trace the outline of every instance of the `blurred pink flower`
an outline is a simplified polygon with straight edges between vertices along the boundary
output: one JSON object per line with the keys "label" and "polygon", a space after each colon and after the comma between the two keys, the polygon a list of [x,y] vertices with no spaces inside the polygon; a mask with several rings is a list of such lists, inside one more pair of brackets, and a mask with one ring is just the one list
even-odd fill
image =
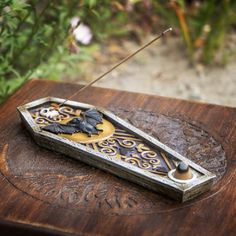
{"label": "blurred pink flower", "polygon": [[80,20],[81,22],[80,17],[76,16],[72,18],[70,22],[71,24],[72,29],[76,29],[74,28],[78,27]]}
{"label": "blurred pink flower", "polygon": [[71,20],[71,25],[73,34],[77,42],[81,43],[82,44],[86,45],[90,44],[92,39],[93,35],[90,28],[86,25],[82,23],[79,22],[81,22],[79,17],[73,17]]}

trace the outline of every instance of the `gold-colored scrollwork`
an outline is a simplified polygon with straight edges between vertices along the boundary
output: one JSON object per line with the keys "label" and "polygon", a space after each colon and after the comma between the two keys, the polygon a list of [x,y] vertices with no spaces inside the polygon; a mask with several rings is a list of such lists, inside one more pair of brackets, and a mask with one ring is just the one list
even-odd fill
{"label": "gold-colored scrollwork", "polygon": [[[77,142],[85,144],[87,148],[91,148],[95,151],[104,154],[131,164],[142,169],[149,171],[156,174],[166,175],[167,171],[172,168],[170,161],[168,157],[164,152],[160,152],[157,150],[155,150],[145,144],[141,139],[130,133],[122,129],[118,129],[114,127],[112,123],[105,119],[103,119],[103,124],[98,124],[98,128],[102,129],[104,131],[96,136],[89,137],[85,134],[79,133],[71,134],[73,135],[61,134],[62,136]],[[58,113],[58,115],[54,117],[43,116],[40,112],[40,108],[33,113],[32,116],[37,124],[42,125],[46,125],[56,121],[64,124],[74,117],[81,116],[81,110],[76,109],[72,107],[65,106],[61,107],[52,104],[48,109],[55,109]]]}
{"label": "gold-colored scrollwork", "polygon": [[132,157],[128,158],[126,158],[125,161],[129,163],[137,166],[143,169],[148,169],[152,167],[151,164],[150,164],[147,162],[143,162],[142,160]]}
{"label": "gold-colored scrollwork", "polygon": [[129,158],[125,158],[125,162],[127,162],[134,165],[141,167],[142,167],[141,162],[141,161],[135,158],[131,158],[133,157]]}
{"label": "gold-colored scrollwork", "polygon": [[74,114],[75,113],[73,108],[68,106],[61,106],[63,107],[59,107],[59,112],[64,113],[65,112],[70,114]]}
{"label": "gold-colored scrollwork", "polygon": [[116,140],[112,138],[108,138],[107,140],[110,145],[115,145],[116,147]]}
{"label": "gold-colored scrollwork", "polygon": [[[60,107],[56,106],[55,104],[51,104],[51,106],[44,108],[46,107],[42,107],[36,110],[35,113],[32,114],[32,116],[35,120],[36,123],[42,125],[46,125],[53,122],[62,122],[71,118],[79,115],[81,111],[78,109],[76,110],[71,107],[66,106]],[[53,117],[48,117],[41,114],[40,113],[42,110],[43,109],[50,111],[57,111],[58,113],[59,114]]]}
{"label": "gold-colored scrollwork", "polygon": [[148,159],[152,159],[156,157],[157,157],[157,153],[153,151],[149,150],[147,151],[145,151],[141,152],[141,156],[145,159],[150,160]]}
{"label": "gold-colored scrollwork", "polygon": [[120,139],[116,139],[120,146],[127,148],[132,148],[136,146],[136,142],[133,140],[129,140],[125,139],[121,140]]}
{"label": "gold-colored scrollwork", "polygon": [[[163,164],[167,162],[165,158],[163,163],[161,160],[164,157],[158,152],[149,148],[149,147],[140,140],[134,140],[136,136],[117,136],[117,132],[113,136],[103,141],[98,142],[93,144],[93,149],[105,154],[115,157],[118,159],[136,166],[140,168],[151,172],[156,174],[167,175],[169,165],[165,166],[167,165]],[[126,148],[126,154],[121,154],[120,151],[122,148]]]}
{"label": "gold-colored scrollwork", "polygon": [[117,148],[114,141],[110,139],[106,140],[98,142],[98,147],[102,148],[100,150],[101,153],[106,154],[113,156],[117,154],[117,149],[115,148]]}
{"label": "gold-colored scrollwork", "polygon": [[112,140],[110,139],[106,139],[108,140],[105,140],[98,142],[98,146],[101,147],[116,147],[116,143]]}
{"label": "gold-colored scrollwork", "polygon": [[161,166],[161,161],[158,159],[153,159],[149,161],[152,165],[154,169],[159,168],[157,167]]}
{"label": "gold-colored scrollwork", "polygon": [[98,146],[101,147],[107,147],[108,145],[108,141],[106,140],[102,140],[104,141],[98,142]]}
{"label": "gold-colored scrollwork", "polygon": [[59,108],[59,113],[63,114],[65,119],[68,118],[72,117],[70,116],[73,115],[71,116],[79,115],[81,111],[78,109],[76,110],[71,107],[65,106]]}
{"label": "gold-colored scrollwork", "polygon": [[152,165],[147,162],[142,162],[142,168],[147,169],[152,168]]}
{"label": "gold-colored scrollwork", "polygon": [[137,148],[137,151],[141,153],[144,151],[148,151],[151,150],[142,143],[139,143],[136,148]]}
{"label": "gold-colored scrollwork", "polygon": [[100,149],[101,153],[106,154],[113,156],[117,154],[117,150],[115,148],[111,147],[103,147],[102,149],[101,147],[101,151]]}
{"label": "gold-colored scrollwork", "polygon": [[36,117],[34,118],[36,123],[39,124],[49,124],[51,121],[49,119],[41,117]]}
{"label": "gold-colored scrollwork", "polygon": [[157,153],[153,151],[152,151],[146,146],[142,143],[141,143],[139,144],[138,144],[136,148],[137,150],[141,155],[143,159],[152,160],[154,158],[155,158],[154,160],[156,159],[157,155]]}

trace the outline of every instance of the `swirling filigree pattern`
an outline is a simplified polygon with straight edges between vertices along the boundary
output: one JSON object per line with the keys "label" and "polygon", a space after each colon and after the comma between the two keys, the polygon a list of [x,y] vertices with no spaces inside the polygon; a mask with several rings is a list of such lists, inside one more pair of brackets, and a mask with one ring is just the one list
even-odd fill
{"label": "swirling filigree pattern", "polygon": [[117,128],[115,133],[113,136],[106,140],[95,143],[90,144],[86,144],[87,147],[95,150],[102,153],[124,161],[145,170],[147,170],[153,173],[162,175],[166,175],[170,169],[175,168],[175,162],[164,153],[153,149],[144,144],[142,140],[137,138],[133,135],[128,133],[124,130]]}
{"label": "swirling filigree pattern", "polygon": [[[149,171],[156,174],[165,175],[172,169],[175,168],[175,162],[169,157],[165,154],[160,152],[159,150],[155,150],[144,144],[142,140],[120,128],[116,127],[115,133],[110,137],[104,140],[88,143],[87,142],[86,146],[95,150],[96,151],[131,164],[142,169]],[[32,116],[37,124],[41,126],[49,124],[55,122],[63,123],[63,121],[68,119],[79,115],[81,111],[73,107],[65,106],[58,107],[58,105],[53,103],[46,106],[40,107],[32,111],[31,112]],[[50,116],[50,112],[52,114],[57,114],[54,116]]]}
{"label": "swirling filigree pattern", "polygon": [[[67,106],[63,106],[59,107],[55,104],[51,103],[53,104],[48,104],[48,106],[43,106],[31,111],[32,116],[37,124],[42,125],[47,125],[54,122],[64,122],[62,121],[79,115],[81,111],[81,110],[71,107]],[[55,116],[50,116],[46,115],[50,112],[55,112],[58,114]]]}

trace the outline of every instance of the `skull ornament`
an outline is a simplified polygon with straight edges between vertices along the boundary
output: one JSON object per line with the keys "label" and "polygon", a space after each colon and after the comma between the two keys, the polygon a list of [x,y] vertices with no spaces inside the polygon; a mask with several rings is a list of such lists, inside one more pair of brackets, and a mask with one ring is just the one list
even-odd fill
{"label": "skull ornament", "polygon": [[60,113],[53,108],[49,108],[51,107],[47,108],[44,108],[40,110],[40,115],[44,117],[50,118],[52,119],[58,116],[59,114]]}

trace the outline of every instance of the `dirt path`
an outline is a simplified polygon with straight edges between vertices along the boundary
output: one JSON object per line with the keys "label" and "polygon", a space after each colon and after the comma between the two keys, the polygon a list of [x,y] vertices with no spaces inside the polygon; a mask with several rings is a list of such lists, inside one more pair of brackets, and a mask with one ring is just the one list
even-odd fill
{"label": "dirt path", "polygon": [[[164,42],[158,42],[138,55],[130,61],[113,72],[95,85],[103,87],[159,95],[163,96],[180,98],[230,106],[236,106],[236,65],[235,61],[231,62],[225,67],[205,68],[201,66],[195,67],[191,67],[188,62],[179,43],[174,38],[170,38]],[[104,53],[101,52],[96,55],[97,62],[86,66],[86,78],[94,78],[105,71],[121,58],[129,53],[134,51],[139,47],[136,43],[127,41],[122,46],[118,45],[109,46],[109,50]],[[145,39],[146,43],[149,39]]]}

